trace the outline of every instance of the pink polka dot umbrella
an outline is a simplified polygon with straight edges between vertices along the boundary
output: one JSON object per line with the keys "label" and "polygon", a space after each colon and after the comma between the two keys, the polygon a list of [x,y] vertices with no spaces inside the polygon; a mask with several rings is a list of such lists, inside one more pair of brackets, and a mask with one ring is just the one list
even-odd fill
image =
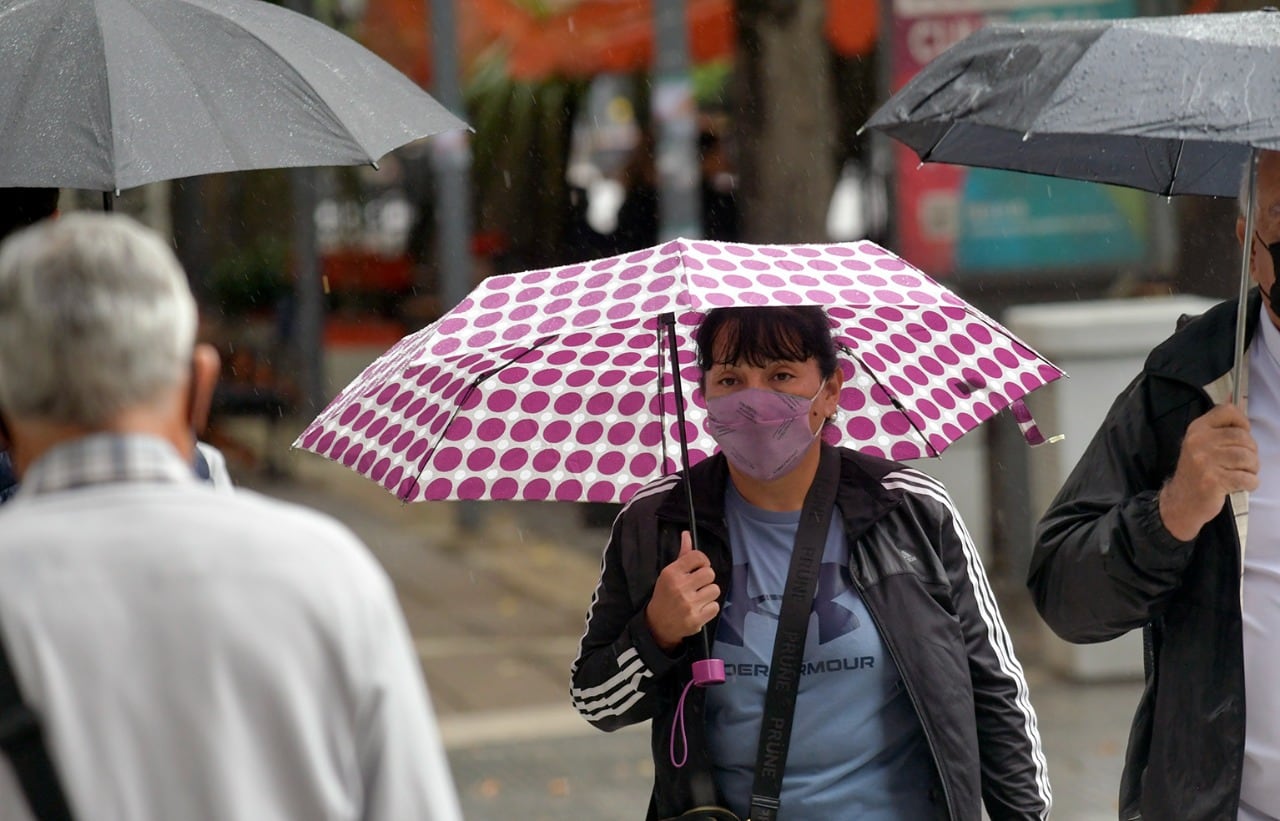
{"label": "pink polka dot umbrella", "polygon": [[840,419],[827,438],[871,454],[904,460],[934,456],[998,411],[1010,407],[1032,443],[1039,437],[1020,399],[1064,374],[1002,326],[890,252],[870,242],[812,245],[751,245],[677,239],[653,248],[582,264],[490,277],[440,320],[398,342],[347,386],[293,443],[352,468],[406,500],[510,499],[623,502],[647,482],[679,468],[682,444],[668,350],[659,317],[674,316],[683,396],[688,399],[683,430],[691,464],[711,455],[716,445],[706,432],[691,333],[705,310],[721,306],[818,305],[827,309],[837,339],[846,349]]}

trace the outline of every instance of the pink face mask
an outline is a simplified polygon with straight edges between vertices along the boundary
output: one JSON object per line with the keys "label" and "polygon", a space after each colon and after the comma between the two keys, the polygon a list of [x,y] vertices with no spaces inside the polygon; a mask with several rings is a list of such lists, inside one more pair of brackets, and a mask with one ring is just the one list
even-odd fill
{"label": "pink face mask", "polygon": [[771,481],[784,475],[794,468],[818,434],[809,428],[808,415],[813,403],[825,386],[825,382],[811,398],[766,389],[748,388],[727,395],[706,400],[708,413],[706,429],[735,468],[758,481]]}

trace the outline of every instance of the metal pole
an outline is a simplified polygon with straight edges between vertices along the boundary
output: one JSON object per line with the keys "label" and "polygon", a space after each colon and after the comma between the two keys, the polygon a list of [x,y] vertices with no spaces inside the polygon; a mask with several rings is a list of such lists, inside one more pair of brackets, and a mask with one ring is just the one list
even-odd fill
{"label": "metal pole", "polygon": [[[325,295],[318,259],[315,214],[317,201],[315,168],[295,168],[290,170],[290,181],[293,216],[291,229],[292,267],[295,300],[292,333],[293,350],[298,368],[300,396],[304,406],[300,411],[309,418],[322,410],[327,401],[327,387],[325,383],[324,351]],[[286,8],[311,17],[313,9],[313,0],[287,0]]]}
{"label": "metal pole", "polygon": [[702,236],[700,193],[701,172],[697,146],[697,113],[689,72],[689,40],[685,0],[654,0],[655,63],[651,99],[651,111],[657,139],[656,158],[659,211],[659,240],[664,242],[677,237],[697,238]]}
{"label": "metal pole", "polygon": [[[439,195],[436,201],[436,211],[441,309],[445,312],[462,300],[471,289],[474,266],[470,252],[471,210],[469,178],[471,159],[467,131],[457,130],[438,135],[432,139],[432,157]],[[466,119],[459,75],[457,45],[457,22],[454,0],[431,0],[432,42],[434,93],[439,102],[459,117]]]}
{"label": "metal pole", "polygon": [[1248,179],[1245,220],[1245,234],[1241,249],[1240,277],[1237,310],[1237,321],[1234,348],[1232,376],[1232,402],[1237,408],[1241,404],[1244,370],[1247,366],[1245,355],[1245,332],[1247,321],[1247,298],[1251,283],[1250,270],[1251,255],[1250,250],[1255,240],[1257,178],[1259,159],[1259,149],[1251,149],[1248,163]]}
{"label": "metal pole", "polygon": [[[435,136],[431,141],[432,159],[437,185],[435,212],[437,227],[437,253],[440,308],[443,313],[456,305],[471,291],[474,266],[470,251],[471,203],[469,171],[471,160],[467,131],[455,130]],[[454,0],[431,0],[430,12],[434,89],[436,99],[456,115],[466,120],[458,64],[457,35],[458,28]],[[456,522],[463,532],[477,531],[482,518],[477,504],[464,501],[457,504]]]}

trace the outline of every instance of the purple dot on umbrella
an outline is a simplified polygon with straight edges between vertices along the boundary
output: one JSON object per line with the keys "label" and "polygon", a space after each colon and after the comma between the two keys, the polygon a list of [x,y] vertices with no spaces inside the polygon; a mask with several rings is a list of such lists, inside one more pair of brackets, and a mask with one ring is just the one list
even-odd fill
{"label": "purple dot on umbrella", "polygon": [[528,272],[521,277],[522,282],[526,284],[534,284],[542,282],[550,278],[551,272],[545,269]]}
{"label": "purple dot on umbrella", "polygon": [[357,420],[352,426],[353,431],[359,432],[369,425],[375,419],[375,412],[371,409],[370,409],[363,412]]}
{"label": "purple dot on umbrella", "polygon": [[899,436],[908,432],[911,428],[910,422],[904,414],[899,411],[892,411],[881,416],[881,425],[888,434],[895,436]]}
{"label": "purple dot on umbrella", "polygon": [[855,285],[855,281],[846,275],[838,273],[827,273],[822,278],[825,287],[832,288],[846,288]]}
{"label": "purple dot on umbrella", "polygon": [[[335,443],[336,434],[332,431],[326,431],[321,437],[317,445],[317,451],[323,454],[328,453],[331,458],[336,458],[335,451],[338,450]],[[344,449],[349,442],[348,438],[344,436],[339,439]]]}
{"label": "purple dot on umbrella", "polygon": [[461,410],[468,411],[475,410],[483,403],[484,393],[480,390],[469,389],[460,399],[459,406]]}
{"label": "purple dot on umbrella", "polygon": [[715,307],[731,307],[735,305],[734,299],[726,294],[718,293],[712,293],[707,295],[706,300],[709,304]]}
{"label": "purple dot on umbrella", "polygon": [[385,446],[391,443],[396,437],[400,435],[402,429],[399,424],[391,424],[382,433],[378,440],[379,445]]}
{"label": "purple dot on umbrella", "polygon": [[970,356],[975,353],[976,347],[973,341],[968,337],[959,333],[955,333],[950,336],[949,340],[953,349],[965,356]]}
{"label": "purple dot on umbrella", "polygon": [[506,432],[507,425],[503,420],[495,418],[489,418],[480,422],[476,429],[476,436],[481,440],[487,442],[492,442],[500,440]]}
{"label": "purple dot on umbrella", "polygon": [[430,390],[435,393],[441,393],[453,378],[453,375],[447,372],[441,372],[438,378],[431,385]]}
{"label": "purple dot on umbrella", "polygon": [[949,324],[947,319],[938,311],[930,310],[924,312],[921,318],[925,325],[933,331],[938,332],[946,330]]}
{"label": "purple dot on umbrella", "polygon": [[[453,483],[449,479],[439,478],[430,483],[425,490],[423,494],[423,500],[442,500],[450,497],[453,489]],[[402,490],[401,494],[401,498],[409,498]]]}
{"label": "purple dot on umbrella", "polygon": [[[375,463],[369,471],[369,478],[376,482],[380,482],[386,474],[390,467],[391,463],[389,459],[383,458]],[[374,456],[372,452],[367,455]]]}
{"label": "purple dot on umbrella", "polygon": [[875,304],[875,299],[866,291],[856,288],[847,288],[839,291],[839,298],[846,304],[854,306],[869,306]]}
{"label": "purple dot on umbrella", "polygon": [[652,257],[655,253],[652,248],[645,248],[630,253],[622,258],[628,263],[635,263],[642,262]]}
{"label": "purple dot on umbrella", "polygon": [[561,454],[557,451],[549,449],[543,449],[534,455],[532,462],[534,470],[542,472],[548,472],[555,469],[559,465],[561,458]]}
{"label": "purple dot on umbrella", "polygon": [[669,275],[656,278],[647,285],[647,290],[652,293],[659,293],[664,292],[673,287],[676,283],[675,277]]}
{"label": "purple dot on umbrella", "polygon": [[872,386],[869,392],[869,396],[872,401],[880,405],[892,405],[892,401],[886,390],[881,385],[877,384]]}
{"label": "purple dot on umbrella", "polygon": [[741,257],[752,257],[755,253],[755,249],[745,245],[739,244],[727,244],[724,249],[729,253]]}
{"label": "purple dot on umbrella", "polygon": [[630,422],[622,421],[615,423],[609,427],[606,433],[607,439],[609,443],[615,446],[622,446],[629,443],[635,437],[635,425]]}
{"label": "purple dot on umbrella", "polygon": [[520,303],[527,303],[542,298],[546,293],[545,289],[541,287],[527,287],[520,291],[516,297],[516,301]]}
{"label": "purple dot on umbrella", "polygon": [[393,454],[400,454],[404,452],[414,440],[415,433],[411,430],[404,430],[397,438],[392,447]]}
{"label": "purple dot on umbrella", "polygon": [[896,442],[891,446],[890,453],[890,458],[897,460],[909,460],[919,458],[925,455],[919,445],[909,442]]}
{"label": "purple dot on umbrella", "polygon": [[547,358],[547,362],[551,365],[559,367],[576,361],[577,357],[577,352],[570,350],[559,350],[551,353]]}
{"label": "purple dot on umbrella", "polygon": [[546,441],[554,444],[562,442],[569,437],[572,432],[572,427],[570,423],[563,420],[556,420],[546,425],[543,431],[543,436]]}
{"label": "purple dot on umbrella", "polygon": [[610,388],[623,382],[627,376],[624,371],[613,369],[601,371],[596,380],[597,385],[602,388]]}
{"label": "purple dot on umbrella", "polygon": [[504,384],[511,385],[519,384],[525,381],[529,375],[529,371],[525,366],[513,365],[505,368],[497,374],[498,380]]}
{"label": "purple dot on umbrella", "polygon": [[485,405],[491,412],[500,413],[504,412],[515,406],[517,398],[515,392],[508,389],[501,389],[495,391],[488,396]]}
{"label": "purple dot on umbrella", "polygon": [[1019,362],[1017,357],[1013,352],[1006,348],[999,348],[994,351],[994,356],[1001,366],[1010,369],[1019,367]]}
{"label": "purple dot on umbrella", "polygon": [[739,270],[738,264],[732,260],[721,258],[713,258],[707,262],[709,267],[722,272],[730,272]]}
{"label": "purple dot on umbrella", "polygon": [[610,273],[600,273],[589,277],[585,281],[578,283],[563,283],[569,287],[566,291],[556,293],[567,293],[572,290],[577,290],[592,289],[593,292],[599,293],[599,289],[604,288],[613,282],[614,275]]}
{"label": "purple dot on umbrella", "polygon": [[581,395],[577,393],[564,393],[555,400],[554,407],[555,411],[562,415],[567,415],[575,413],[582,405],[583,399]]}
{"label": "purple dot on umbrella", "polygon": [[500,322],[505,318],[503,313],[491,312],[482,315],[473,320],[473,326],[481,328],[487,328]]}
{"label": "purple dot on umbrella", "polygon": [[829,260],[821,259],[812,259],[807,263],[807,267],[812,270],[822,272],[832,272],[838,270],[836,264]]}
{"label": "purple dot on umbrella", "polygon": [[377,457],[376,452],[370,449],[362,452],[355,466],[355,470],[363,475],[368,475]]}
{"label": "purple dot on umbrella", "polygon": [[938,302],[937,297],[933,294],[923,290],[917,289],[912,289],[907,292],[907,296],[915,303],[919,305],[933,305]]}
{"label": "purple dot on umbrella", "polygon": [[586,404],[587,413],[597,416],[602,416],[612,410],[614,402],[614,397],[606,393],[601,393],[590,397]]}
{"label": "purple dot on umbrella", "polygon": [[604,433],[604,428],[603,424],[597,421],[588,421],[579,427],[576,438],[579,444],[587,445],[596,443],[601,439]]}
{"label": "purple dot on umbrella", "polygon": [[741,301],[747,305],[756,306],[767,306],[770,300],[765,295],[758,292],[750,291],[741,293],[740,297]]}
{"label": "purple dot on umbrella", "polygon": [[954,440],[949,440],[945,435],[934,433],[928,437],[930,443],[936,452],[940,453],[946,449],[951,443]]}
{"label": "purple dot on umbrella", "polygon": [[879,289],[875,291],[875,298],[883,303],[894,304],[898,304],[904,301],[903,295],[897,291],[886,289]]}
{"label": "purple dot on umbrella", "polygon": [[411,445],[405,455],[405,459],[411,463],[416,464],[418,461],[427,450],[430,445],[425,439],[417,439]]}
{"label": "purple dot on umbrella", "polygon": [[512,286],[516,281],[515,277],[511,275],[500,275],[489,278],[485,283],[486,290],[493,291],[504,291]]}
{"label": "purple dot on umbrella", "polygon": [[518,483],[513,479],[509,477],[501,477],[493,483],[486,498],[497,500],[507,500],[514,499],[519,489]]}
{"label": "purple dot on umbrella", "polygon": [[610,502],[614,497],[614,489],[612,484],[606,481],[599,481],[593,485],[588,489],[586,498],[590,502]]}
{"label": "purple dot on umbrella", "polygon": [[871,265],[865,261],[860,259],[847,259],[841,261],[841,266],[845,269],[858,272],[864,272],[871,270]]}
{"label": "purple dot on umbrella", "polygon": [[998,394],[992,394],[989,398],[992,409],[997,413],[1007,407],[1010,403],[1007,398]]}
{"label": "purple dot on umbrella", "polygon": [[468,455],[466,460],[467,468],[473,471],[480,471],[489,468],[496,460],[496,454],[493,449],[486,447],[482,447],[474,450]]}
{"label": "purple dot on umbrella", "polygon": [[773,258],[785,257],[788,251],[784,248],[774,245],[767,245],[765,246],[757,246],[756,249],[757,254]]}
{"label": "purple dot on umbrella", "polygon": [[874,340],[874,334],[867,330],[862,328],[853,328],[849,330],[848,338],[856,342],[851,347],[858,348],[857,342],[869,342]]}
{"label": "purple dot on umbrella", "polygon": [[358,403],[353,403],[345,409],[339,419],[339,424],[344,425],[349,425],[362,410],[362,406]]}
{"label": "purple dot on umbrella", "polygon": [[648,313],[656,313],[660,312],[669,306],[671,302],[670,296],[661,295],[647,299],[641,306],[641,310]]}
{"label": "purple dot on umbrella", "polygon": [[955,350],[944,345],[937,345],[934,349],[934,353],[938,360],[948,366],[954,366],[960,363],[960,357]]}
{"label": "purple dot on umbrella", "polygon": [[473,426],[471,420],[464,416],[458,416],[450,423],[445,433],[445,439],[456,442],[465,440],[470,436]]}
{"label": "purple dot on umbrella", "polygon": [[380,405],[388,405],[399,392],[399,386],[393,383],[384,386],[378,395],[376,402]]}
{"label": "purple dot on umbrella", "polygon": [[917,274],[909,273],[898,273],[889,278],[895,284],[904,288],[917,288],[921,286],[922,282],[921,278]]}
{"label": "purple dot on umbrella", "polygon": [[701,274],[695,274],[690,277],[691,282],[695,287],[706,288],[713,288],[718,287],[718,282],[714,278]]}
{"label": "purple dot on umbrella", "polygon": [[[581,365],[589,367],[597,367],[602,364],[609,361],[610,357],[609,352],[602,350],[593,350],[585,353],[580,357],[579,361]],[[598,343],[604,345],[612,343],[605,343],[603,339]]]}
{"label": "purple dot on umbrella", "polygon": [[560,372],[555,370],[548,370],[546,371],[539,371],[533,374],[532,379],[534,385],[545,388],[550,386],[559,381],[560,376]]}
{"label": "purple dot on umbrella", "polygon": [[612,476],[616,474],[624,468],[626,463],[626,458],[623,454],[616,451],[612,451],[602,455],[597,462],[597,471],[603,474]]}
{"label": "purple dot on umbrella", "polygon": [[918,362],[923,369],[934,376],[940,376],[946,372],[945,366],[932,356],[923,356],[918,359]]}
{"label": "purple dot on umbrella", "polygon": [[[612,257],[596,261],[590,265],[590,270],[595,271],[603,271],[612,269],[617,267],[622,261],[620,257]],[[566,276],[562,272],[561,277]]]}
{"label": "purple dot on umbrella", "polygon": [[928,384],[929,380],[928,376],[919,368],[914,365],[909,364],[903,368],[903,375],[909,380],[916,385],[923,386]]}
{"label": "purple dot on umbrella", "polygon": [[779,259],[774,265],[775,269],[791,272],[797,272],[805,270],[802,264],[793,260],[785,259]]}
{"label": "purple dot on umbrella", "polygon": [[850,419],[846,426],[846,431],[854,440],[859,442],[868,441],[874,438],[876,434],[876,428],[875,423],[868,418],[863,416],[857,416]]}
{"label": "purple dot on umbrella", "polygon": [[956,420],[956,424],[966,431],[971,430],[979,424],[979,420],[975,419],[970,413],[959,413]]}
{"label": "purple dot on umbrella", "polygon": [[595,372],[588,370],[578,370],[569,374],[565,380],[567,385],[573,388],[582,388],[592,383],[596,375]]}
{"label": "purple dot on umbrella", "polygon": [[584,272],[587,268],[583,265],[573,265],[554,271],[556,278],[561,279],[570,279]]}
{"label": "purple dot on umbrella", "polygon": [[1003,371],[1000,365],[991,358],[982,357],[977,360],[978,368],[987,376],[993,378],[997,378],[1002,375]]}
{"label": "purple dot on umbrella", "polygon": [[1029,392],[1042,386],[1044,383],[1037,375],[1029,372],[1024,372],[1019,377],[1021,384],[1026,391]]}
{"label": "purple dot on umbrella", "polygon": [[839,405],[841,409],[852,412],[860,410],[864,407],[867,401],[867,395],[857,388],[847,387],[841,392]]}
{"label": "purple dot on umbrella", "polygon": [[[571,299],[564,297],[560,297],[550,302],[543,308],[543,312],[547,314],[559,314],[569,310],[573,307],[574,303]],[[573,289],[569,283],[565,283],[565,289],[571,292]]]}
{"label": "purple dot on umbrella", "polygon": [[528,335],[532,332],[532,326],[525,323],[516,323],[506,328],[502,333],[502,338],[507,341],[514,341],[522,338]]}
{"label": "purple dot on umbrella", "polygon": [[917,342],[927,342],[932,339],[933,333],[926,327],[918,323],[913,322],[908,324],[906,330]]}
{"label": "purple dot on umbrella", "polygon": [[763,260],[755,259],[747,259],[740,263],[741,267],[745,269],[760,272],[768,271],[772,268],[771,264]]}
{"label": "purple dot on umbrella", "polygon": [[457,497],[460,499],[467,499],[476,500],[485,498],[486,484],[483,479],[476,477],[468,477],[459,484],[457,490]]}
{"label": "purple dot on umbrella", "polygon": [[533,501],[539,501],[547,499],[550,494],[551,488],[549,481],[545,479],[538,478],[531,481],[523,487],[523,491],[522,498]]}
{"label": "purple dot on umbrella", "polygon": [[635,306],[629,303],[620,303],[612,306],[606,311],[606,317],[611,321],[616,322],[626,318],[635,312]]}
{"label": "purple dot on umbrella", "polygon": [[655,263],[652,270],[657,274],[665,274],[677,268],[680,263],[678,259],[674,257],[670,257],[659,261]]}
{"label": "purple dot on umbrella", "polygon": [[600,311],[593,308],[589,308],[580,312],[573,317],[572,322],[575,327],[587,327],[599,322],[602,315]]}
{"label": "purple dot on umbrella", "polygon": [[829,305],[835,303],[839,297],[829,292],[814,289],[807,292],[808,302],[820,305]]}
{"label": "purple dot on umbrella", "polygon": [[925,399],[918,399],[915,406],[918,412],[926,419],[933,421],[938,421],[941,417],[941,411],[935,404]]}
{"label": "purple dot on umbrella", "polygon": [[822,252],[810,246],[795,246],[791,248],[792,254],[805,258],[814,258],[820,256]]}
{"label": "purple dot on umbrella", "polygon": [[580,482],[576,480],[569,480],[562,483],[555,488],[555,500],[563,502],[572,502],[582,500],[582,486]]}
{"label": "purple dot on umbrella", "polygon": [[318,427],[312,427],[305,432],[302,438],[302,447],[308,449],[313,449],[316,443],[324,434],[323,428]]}
{"label": "purple dot on umbrella", "polygon": [[512,440],[519,442],[527,442],[535,438],[539,431],[539,427],[538,423],[532,420],[525,419],[517,421],[512,427],[510,434]]}
{"label": "purple dot on umbrella", "polygon": [[905,319],[905,315],[900,309],[887,305],[876,308],[875,312],[875,316],[887,323],[900,323]]}
{"label": "purple dot on umbrella", "polygon": [[628,380],[631,385],[637,387],[642,387],[650,385],[653,381],[653,376],[649,373],[635,373],[630,376]]}
{"label": "purple dot on umbrella", "polygon": [[1046,383],[1054,380],[1058,378],[1062,375],[1060,370],[1053,366],[1048,364],[1041,364],[1038,368],[1039,374]]}
{"label": "purple dot on umbrella", "polygon": [[884,371],[885,366],[882,360],[874,354],[867,353],[863,355],[862,360],[867,368],[874,373],[880,373]]}
{"label": "purple dot on umbrella", "polygon": [[453,334],[467,327],[467,321],[459,317],[452,317],[442,321],[435,331],[439,334]]}
{"label": "purple dot on umbrella", "polygon": [[449,418],[449,414],[445,413],[440,413],[435,417],[430,426],[429,431],[433,436],[438,434],[448,422]]}
{"label": "purple dot on umbrella", "polygon": [[917,347],[914,341],[909,337],[903,334],[894,333],[890,338],[891,344],[898,350],[906,354],[911,354],[915,352]]}
{"label": "purple dot on umbrella", "polygon": [[401,413],[409,404],[413,399],[415,395],[413,391],[406,389],[396,396],[391,405],[391,410],[396,413]]}
{"label": "purple dot on umbrella", "polygon": [[404,475],[404,471],[403,467],[396,465],[391,468],[382,481],[383,486],[389,490],[395,491],[400,484]]}
{"label": "purple dot on umbrella", "polygon": [[730,287],[742,289],[751,288],[753,284],[750,279],[738,274],[729,274],[722,278],[723,283]]}
{"label": "purple dot on umbrella", "polygon": [[890,387],[894,390],[895,395],[901,398],[909,396],[914,393],[914,386],[908,381],[900,376],[894,375],[889,378]]}
{"label": "purple dot on umbrella", "polygon": [[652,454],[646,453],[640,453],[631,460],[630,467],[630,473],[635,476],[641,478],[647,478],[655,472],[658,466],[658,458]]}
{"label": "purple dot on umbrella", "polygon": [[948,410],[955,409],[957,405],[955,396],[947,390],[940,388],[935,388],[931,393],[933,400],[940,406]]}
{"label": "purple dot on umbrella", "polygon": [[899,271],[904,270],[907,266],[903,261],[894,257],[886,256],[880,258],[875,261],[876,266],[882,270],[889,271]]}
{"label": "purple dot on umbrella", "polygon": [[595,459],[595,455],[588,451],[575,451],[566,457],[564,465],[564,470],[571,473],[578,474],[586,473],[591,470]]}
{"label": "purple dot on umbrella", "polygon": [[704,242],[695,242],[690,245],[691,249],[704,254],[715,256],[721,254],[721,247],[716,245]]}
{"label": "purple dot on umbrella", "polygon": [[651,447],[658,445],[662,439],[662,428],[660,423],[655,421],[646,424],[641,430],[639,434],[640,443],[644,446]]}
{"label": "purple dot on umbrella", "polygon": [[901,361],[901,356],[898,350],[891,345],[886,343],[880,343],[876,345],[875,349],[880,358],[889,363],[896,364]]}
{"label": "purple dot on umbrella", "polygon": [[515,471],[520,469],[528,462],[529,456],[529,451],[523,448],[518,448],[512,447],[504,450],[499,461],[500,467],[504,470],[509,471]]}
{"label": "purple dot on umbrella", "polygon": [[423,370],[414,381],[420,387],[424,387],[439,375],[440,371],[439,366],[432,366]]}
{"label": "purple dot on umbrella", "polygon": [[495,332],[486,330],[473,335],[467,340],[467,344],[474,347],[482,347],[491,343],[497,336]]}

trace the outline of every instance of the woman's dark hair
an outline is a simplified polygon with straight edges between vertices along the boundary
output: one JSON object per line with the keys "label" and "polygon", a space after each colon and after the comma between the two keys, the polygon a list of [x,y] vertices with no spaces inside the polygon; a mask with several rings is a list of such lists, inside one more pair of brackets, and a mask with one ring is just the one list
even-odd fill
{"label": "woman's dark hair", "polygon": [[[773,360],[800,361],[815,358],[824,379],[830,377],[838,366],[836,343],[832,336],[830,322],[824,310],[816,306],[772,306],[768,307],[738,307],[713,309],[706,314],[694,333],[698,368],[705,374],[716,363],[743,363],[760,367]],[[718,337],[722,337],[718,352],[715,348]]]}

